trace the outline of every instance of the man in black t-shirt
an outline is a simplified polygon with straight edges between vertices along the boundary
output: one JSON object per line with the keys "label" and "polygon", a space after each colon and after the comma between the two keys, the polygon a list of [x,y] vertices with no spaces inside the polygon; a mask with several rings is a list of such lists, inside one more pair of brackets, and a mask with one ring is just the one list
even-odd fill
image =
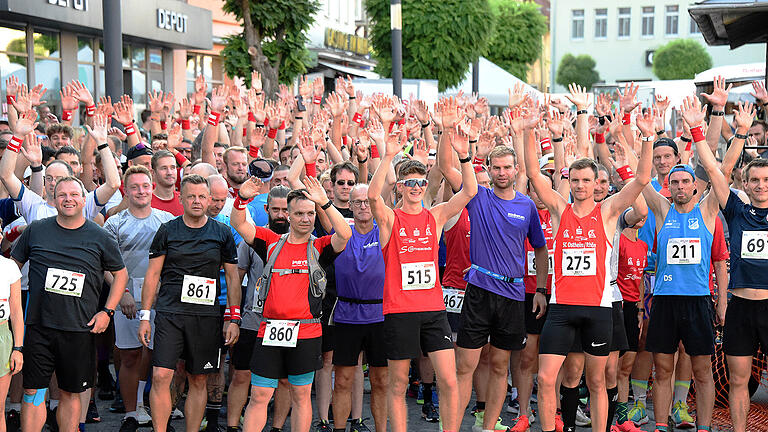
{"label": "man in black t-shirt", "polygon": [[[25,390],[22,409],[23,430],[41,430],[46,419],[45,394],[53,373],[56,373],[61,391],[58,413],[59,430],[77,431],[81,407],[79,394],[92,386],[95,373],[95,353],[94,335],[106,329],[128,281],[128,275],[116,243],[107,232],[83,215],[86,193],[83,183],[75,177],[63,177],[54,186],[54,203],[59,215],[32,222],[24,231],[14,248],[11,255],[20,267],[29,260],[29,296],[26,314],[26,342],[23,384]],[[99,311],[99,301],[105,271],[111,272],[114,278],[105,306]]]}
{"label": "man in black t-shirt", "polygon": [[[205,178],[192,174],[184,177],[181,184],[181,198],[184,214],[160,226],[150,248],[150,259],[142,290],[142,306],[156,305],[155,339],[153,358],[153,384],[150,394],[153,424],[156,431],[165,432],[171,412],[171,397],[169,388],[177,361],[184,356],[188,374],[189,390],[185,408],[187,427],[199,428],[203,417],[207,393],[206,374],[218,372],[222,337],[219,331],[223,325],[218,298],[220,292],[219,271],[223,266],[227,283],[231,287],[239,286],[236,247],[230,228],[205,216],[210,202],[210,188]],[[228,312],[232,318],[224,331],[224,345],[233,345],[239,337],[241,289],[227,290]],[[139,339],[146,345],[149,341],[151,332],[149,323],[150,309],[140,311]]]}

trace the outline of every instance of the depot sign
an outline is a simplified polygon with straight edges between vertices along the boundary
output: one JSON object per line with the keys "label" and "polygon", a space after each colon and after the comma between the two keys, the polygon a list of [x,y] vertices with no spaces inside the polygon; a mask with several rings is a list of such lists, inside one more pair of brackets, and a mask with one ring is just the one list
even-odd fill
{"label": "depot sign", "polygon": [[179,13],[170,10],[157,8],[157,27],[166,30],[171,30],[182,33],[186,33],[188,17],[186,14]]}

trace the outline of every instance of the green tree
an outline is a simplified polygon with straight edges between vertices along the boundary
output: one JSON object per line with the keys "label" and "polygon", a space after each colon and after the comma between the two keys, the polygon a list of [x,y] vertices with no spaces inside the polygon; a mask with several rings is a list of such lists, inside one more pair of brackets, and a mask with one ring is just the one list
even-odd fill
{"label": "green tree", "polygon": [[692,79],[699,73],[708,69],[712,68],[712,58],[703,46],[697,41],[690,39],[676,39],[657,49],[653,58],[653,72],[660,80]]}
{"label": "green tree", "polygon": [[495,20],[495,32],[488,49],[487,58],[517,77],[525,80],[529,68],[540,56],[542,48],[542,37],[548,30],[546,17],[540,12],[537,4],[530,1],[504,0],[491,0],[491,5]]}
{"label": "green tree", "polygon": [[556,78],[556,84],[567,87],[570,83],[575,83],[581,85],[589,90],[596,83],[600,80],[599,73],[595,70],[596,62],[591,56],[584,54],[576,56],[569,53],[563,56],[558,67]]}
{"label": "green tree", "polygon": [[243,21],[243,33],[225,38],[226,46],[223,51],[225,71],[231,76],[241,76],[250,84],[250,71],[255,70],[261,74],[265,94],[271,97],[276,93],[278,83],[290,83],[296,76],[305,72],[310,60],[309,52],[306,48],[308,41],[306,34],[312,24],[319,5],[316,0],[226,0],[222,10],[234,14],[238,19]]}
{"label": "green tree", "polygon": [[[472,62],[476,61],[481,54],[485,53],[493,33],[494,20],[488,0],[402,0],[402,17],[403,77],[418,79],[438,79],[440,92],[462,82]],[[371,37],[374,58],[378,61],[376,72],[383,76],[391,77],[390,0],[366,0],[367,12],[372,22]]]}

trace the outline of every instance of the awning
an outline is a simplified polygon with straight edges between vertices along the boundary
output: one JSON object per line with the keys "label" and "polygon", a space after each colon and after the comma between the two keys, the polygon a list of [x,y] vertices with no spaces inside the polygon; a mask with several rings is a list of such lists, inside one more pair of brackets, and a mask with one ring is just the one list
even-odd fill
{"label": "awning", "polygon": [[733,49],[749,43],[763,43],[768,42],[768,4],[768,0],[703,0],[689,7],[689,13],[698,26],[707,44],[712,45],[728,45]]}
{"label": "awning", "polygon": [[334,63],[323,61],[318,61],[319,64],[327,67],[347,75],[371,79],[378,79],[379,75],[371,70],[360,69],[341,65]]}

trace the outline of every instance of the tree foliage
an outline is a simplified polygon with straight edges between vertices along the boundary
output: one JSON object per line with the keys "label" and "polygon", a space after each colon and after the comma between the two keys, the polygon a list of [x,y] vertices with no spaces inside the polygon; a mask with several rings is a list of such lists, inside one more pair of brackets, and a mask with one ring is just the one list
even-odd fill
{"label": "tree foliage", "polygon": [[[226,46],[223,51],[225,70],[229,76],[242,76],[250,84],[250,70],[256,70],[261,73],[265,94],[272,96],[277,88],[278,82],[289,83],[297,76],[305,72],[309,62],[310,56],[306,46],[309,41],[306,34],[314,20],[314,14],[320,9],[317,0],[225,0],[223,10],[233,14],[243,22],[243,33],[225,38]],[[250,12],[245,17],[244,10]]]}
{"label": "tree foliage", "polygon": [[695,75],[712,67],[712,58],[703,46],[697,41],[690,39],[678,39],[670,42],[656,50],[653,59],[653,72],[660,80],[693,79]]}
{"label": "tree foliage", "polygon": [[[493,34],[494,19],[488,0],[402,0],[402,41],[403,77],[418,79],[438,79],[440,91],[461,84],[472,62],[476,61],[486,50]],[[370,36],[375,58],[378,62],[376,72],[383,76],[391,76],[390,0],[366,0],[366,8],[372,23],[372,27]]]}
{"label": "tree foliage", "polygon": [[489,45],[487,58],[491,61],[524,81],[531,64],[539,58],[542,50],[542,36],[547,33],[548,27],[546,18],[539,10],[539,6],[531,1],[501,0],[491,0],[491,6],[495,19],[495,33]]}
{"label": "tree foliage", "polygon": [[600,80],[599,73],[595,70],[596,62],[591,56],[584,54],[576,56],[569,53],[563,56],[558,67],[556,78],[556,84],[567,87],[570,83],[575,83],[581,85],[589,90],[596,83]]}

